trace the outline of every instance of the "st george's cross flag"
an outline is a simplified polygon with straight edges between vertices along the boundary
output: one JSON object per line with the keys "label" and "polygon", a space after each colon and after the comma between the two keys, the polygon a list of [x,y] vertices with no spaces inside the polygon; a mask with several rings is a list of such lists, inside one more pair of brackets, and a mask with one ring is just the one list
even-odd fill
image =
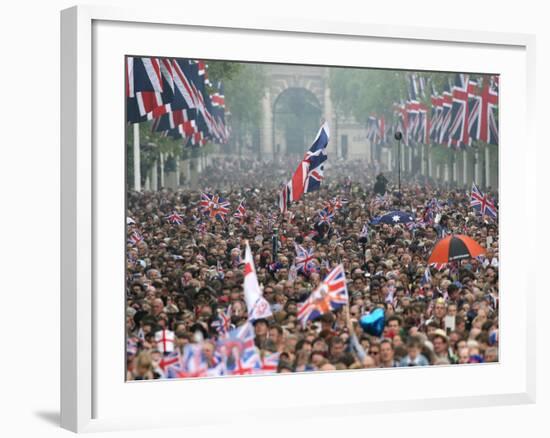
{"label": "st george's cross flag", "polygon": [[343,265],[337,265],[327,276],[323,281],[299,307],[297,315],[298,320],[305,326],[307,321],[315,319],[321,315],[338,309],[349,302],[349,300],[344,269]]}
{"label": "st george's cross flag", "polygon": [[254,321],[258,319],[272,317],[272,312],[269,304],[263,296],[263,292],[260,288],[255,270],[254,261],[248,242],[247,241],[246,246],[244,264],[244,290],[245,300],[248,311],[248,317],[249,321]]}
{"label": "st george's cross flag", "polygon": [[300,200],[303,194],[319,190],[321,182],[324,176],[324,163],[327,159],[326,148],[329,141],[329,130],[327,122],[324,122],[320,128],[314,141],[295,171],[291,179],[283,188],[279,197],[279,206],[282,213],[286,212],[288,206],[290,202]]}
{"label": "st george's cross flag", "polygon": [[165,329],[155,332],[155,340],[158,350],[162,353],[171,353],[174,349],[175,336],[173,331]]}

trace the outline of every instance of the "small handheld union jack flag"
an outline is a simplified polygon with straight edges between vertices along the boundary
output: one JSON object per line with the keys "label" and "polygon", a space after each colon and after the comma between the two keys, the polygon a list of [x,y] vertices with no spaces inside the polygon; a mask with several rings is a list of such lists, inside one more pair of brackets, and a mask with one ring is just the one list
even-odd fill
{"label": "small handheld union jack flag", "polygon": [[261,361],[261,368],[262,372],[267,373],[273,373],[277,372],[278,364],[279,364],[280,352],[274,353],[265,353]]}
{"label": "small handheld union jack flag", "polygon": [[346,204],[350,201],[346,198],[342,198],[339,196],[337,196],[326,202],[324,204],[327,209],[335,211],[342,208],[344,204]]}
{"label": "small handheld union jack flag", "polygon": [[420,281],[420,286],[424,286],[432,283],[432,279],[431,275],[430,268],[428,265],[425,269],[424,273]]}
{"label": "small handheld union jack flag", "polygon": [[233,216],[238,219],[241,224],[243,225],[246,214],[246,210],[244,204],[244,198],[239,204],[236,211]]}
{"label": "small handheld union jack flag", "polygon": [[178,214],[177,212],[173,211],[173,212],[165,217],[166,220],[170,223],[174,225],[179,225],[183,224],[183,217]]}
{"label": "small handheld union jack flag", "polygon": [[446,268],[447,264],[448,263],[431,263],[429,266],[434,268],[435,270],[440,271],[441,271]]}
{"label": "small handheld union jack flag", "polygon": [[133,244],[131,245],[136,245],[142,241],[143,241],[143,238],[141,234],[138,230],[134,230],[130,236],[128,238],[128,243]]}
{"label": "small handheld union jack flag", "polygon": [[295,263],[297,269],[307,275],[312,272],[317,270],[317,264],[313,257],[314,249],[307,249],[302,246],[295,243],[296,256]]}
{"label": "small handheld union jack flag", "polygon": [[229,307],[224,311],[218,310],[218,316],[216,320],[211,323],[212,327],[216,329],[217,333],[223,336],[228,333],[231,327],[231,308]]}
{"label": "small handheld union jack flag", "polygon": [[344,269],[343,265],[337,265],[327,276],[323,281],[300,306],[297,315],[298,320],[305,326],[308,321],[316,318],[323,314],[339,309],[349,301],[345,275]]}
{"label": "small handheld union jack flag", "polygon": [[359,234],[359,238],[363,238],[367,240],[368,242],[369,236],[369,230],[368,223],[365,223],[362,228]]}
{"label": "small handheld union jack flag", "polygon": [[196,228],[198,233],[202,234],[206,233],[207,229],[207,224],[203,222],[201,222],[197,224]]}
{"label": "small handheld union jack flag", "polygon": [[331,223],[334,218],[334,210],[326,208],[325,208],[318,213],[319,219],[318,224],[322,224],[325,223],[330,226]]}
{"label": "small handheld union jack flag", "polygon": [[203,213],[208,215],[210,218],[214,218],[219,220],[224,221],[225,216],[229,213],[230,204],[227,200],[216,195],[206,193],[202,193],[201,196],[200,207]]}
{"label": "small handheld union jack flag", "polygon": [[472,184],[471,197],[470,202],[470,206],[480,213],[483,216],[488,216],[494,219],[498,218],[497,217],[497,210],[493,202],[489,199],[488,195],[481,192],[477,186],[473,182]]}

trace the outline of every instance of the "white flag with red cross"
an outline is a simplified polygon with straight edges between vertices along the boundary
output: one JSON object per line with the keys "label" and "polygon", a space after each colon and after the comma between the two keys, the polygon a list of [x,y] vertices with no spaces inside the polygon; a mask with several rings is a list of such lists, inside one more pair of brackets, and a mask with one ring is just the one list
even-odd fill
{"label": "white flag with red cross", "polygon": [[272,316],[270,305],[264,297],[258,282],[257,275],[255,270],[254,261],[250,248],[247,241],[244,262],[245,263],[244,272],[244,290],[245,300],[248,311],[248,319],[251,321]]}

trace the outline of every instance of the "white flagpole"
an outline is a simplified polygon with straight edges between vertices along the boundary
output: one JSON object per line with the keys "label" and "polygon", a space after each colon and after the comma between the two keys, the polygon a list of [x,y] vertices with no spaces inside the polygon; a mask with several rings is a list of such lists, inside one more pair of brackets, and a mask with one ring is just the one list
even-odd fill
{"label": "white flagpole", "polygon": [[134,175],[134,189],[139,192],[141,189],[141,185],[140,162],[140,142],[139,123],[133,123],[133,135],[134,139],[133,148]]}

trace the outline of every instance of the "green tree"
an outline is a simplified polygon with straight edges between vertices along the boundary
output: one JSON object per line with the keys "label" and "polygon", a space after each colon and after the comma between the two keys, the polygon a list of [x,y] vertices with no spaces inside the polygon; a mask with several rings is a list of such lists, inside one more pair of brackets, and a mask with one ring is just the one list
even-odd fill
{"label": "green tree", "polygon": [[[263,65],[247,63],[230,63],[214,61],[209,63],[209,74],[211,79],[222,80],[224,84],[224,90],[228,122],[232,128],[231,144],[234,149],[240,151],[248,140],[257,142],[259,135],[259,127],[261,123],[262,107],[262,97],[264,96],[265,80]],[[231,67],[217,64],[232,64]]]}

